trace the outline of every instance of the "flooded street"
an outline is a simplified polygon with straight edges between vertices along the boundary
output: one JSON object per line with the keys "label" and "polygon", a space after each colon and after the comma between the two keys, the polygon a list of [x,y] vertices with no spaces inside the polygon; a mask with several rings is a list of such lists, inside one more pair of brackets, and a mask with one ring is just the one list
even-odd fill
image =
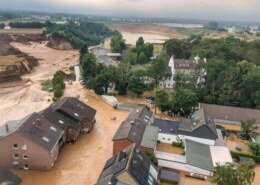
{"label": "flooded street", "polygon": [[[99,97],[87,91],[87,96],[85,99],[85,103],[86,103],[96,109],[97,109],[96,121],[94,128],[90,134],[84,134],[80,137],[78,141],[73,144],[65,146],[61,152],[53,168],[50,172],[33,171],[15,170],[14,172],[23,178],[23,185],[28,185],[91,185],[95,183],[107,159],[112,156],[112,152],[113,146],[111,141],[114,134],[121,122],[126,116],[128,112],[125,111],[115,110],[102,101]],[[118,118],[114,121],[110,120],[114,116]]]}

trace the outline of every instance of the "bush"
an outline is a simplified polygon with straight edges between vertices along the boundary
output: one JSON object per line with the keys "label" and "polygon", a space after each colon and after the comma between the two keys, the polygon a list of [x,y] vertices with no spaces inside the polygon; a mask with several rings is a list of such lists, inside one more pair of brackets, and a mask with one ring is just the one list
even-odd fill
{"label": "bush", "polygon": [[47,91],[51,88],[52,88],[52,81],[51,80],[48,80],[41,82],[42,90]]}
{"label": "bush", "polygon": [[239,157],[239,156],[243,157],[252,158],[256,163],[260,163],[260,156],[257,156],[248,154],[240,153],[232,151],[230,151],[230,152],[233,158],[234,157]]}
{"label": "bush", "polygon": [[248,145],[251,150],[253,151],[254,155],[259,156],[260,156],[260,143],[256,142],[250,142],[252,143],[248,143],[250,144]]}
{"label": "bush", "polygon": [[181,148],[185,148],[184,147],[182,142],[172,142],[172,146]]}
{"label": "bush", "polygon": [[4,29],[5,28],[5,24],[4,23],[0,23],[0,29]]}
{"label": "bush", "polygon": [[147,156],[152,162],[155,166],[158,166],[158,160],[155,156],[155,155],[148,152],[145,152]]}

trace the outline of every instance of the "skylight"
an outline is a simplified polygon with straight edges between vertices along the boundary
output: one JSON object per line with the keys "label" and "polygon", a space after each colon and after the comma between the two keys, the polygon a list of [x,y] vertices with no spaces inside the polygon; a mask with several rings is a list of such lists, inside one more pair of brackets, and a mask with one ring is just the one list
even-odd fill
{"label": "skylight", "polygon": [[49,142],[49,139],[45,137],[42,138],[42,139],[47,142]]}
{"label": "skylight", "polygon": [[78,117],[79,115],[76,113],[73,114]]}
{"label": "skylight", "polygon": [[61,120],[59,120],[60,125],[61,124],[63,124],[65,123]]}
{"label": "skylight", "polygon": [[51,126],[51,128],[50,126],[51,130],[53,130],[55,133],[57,129],[55,127]]}

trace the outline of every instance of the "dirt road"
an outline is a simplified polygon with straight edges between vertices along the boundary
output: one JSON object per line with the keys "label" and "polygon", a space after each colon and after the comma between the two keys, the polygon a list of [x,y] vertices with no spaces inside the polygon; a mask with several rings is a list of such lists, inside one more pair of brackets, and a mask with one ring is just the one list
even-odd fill
{"label": "dirt road", "polygon": [[74,50],[68,51],[61,51],[48,48],[45,44],[33,43],[26,45],[18,43],[12,43],[12,47],[13,46],[17,48],[23,52],[40,59],[40,65],[33,70],[32,73],[23,76],[24,79],[30,79],[30,81],[25,84],[18,86],[13,87],[11,83],[9,88],[0,88],[0,100],[1,104],[0,109],[0,116],[1,118],[0,125],[4,123],[9,120],[19,119],[34,111],[38,111],[44,108],[50,104],[49,100],[51,99],[51,94],[48,93],[41,90],[41,81],[52,77],[54,73],[58,70],[68,70],[68,67],[77,63],[78,55],[78,51]]}

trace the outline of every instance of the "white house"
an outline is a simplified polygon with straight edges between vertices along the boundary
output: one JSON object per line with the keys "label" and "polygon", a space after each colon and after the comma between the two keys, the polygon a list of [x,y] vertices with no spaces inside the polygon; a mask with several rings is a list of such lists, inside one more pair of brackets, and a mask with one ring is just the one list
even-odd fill
{"label": "white house", "polygon": [[198,174],[206,176],[213,176],[217,164],[223,165],[226,163],[232,163],[233,161],[230,153],[227,147],[223,146],[211,146],[187,139],[186,140],[186,144],[185,151],[186,149],[186,154],[185,156],[176,154],[174,154],[158,151],[155,154],[158,160],[158,163],[159,167],[164,167],[186,172]]}
{"label": "white house", "polygon": [[[199,56],[194,57],[194,59],[193,60],[187,59],[174,59],[173,55],[170,59],[168,64],[169,68],[169,72],[166,78],[159,83],[160,88],[161,87],[168,88],[173,88],[175,84],[175,79],[174,81],[175,76],[178,72],[182,72],[183,73],[188,74],[193,71],[195,71],[196,65],[203,60],[200,60]],[[201,82],[203,82],[203,75],[205,75],[205,71],[203,71],[203,72],[199,74],[197,84]],[[204,57],[203,61],[206,62],[206,60]]]}
{"label": "white house", "polygon": [[[208,145],[215,145],[216,141],[221,139],[222,138],[221,132],[218,132],[215,125],[213,118],[203,109],[199,109],[201,110],[195,112],[192,116],[191,119],[185,119],[185,118],[180,121],[174,121],[159,119],[154,119],[153,124],[151,125],[156,126],[159,128],[158,140],[163,143],[166,143],[170,144],[173,142],[183,142],[185,146],[185,140],[187,139]],[[218,143],[222,143],[219,140]]]}

